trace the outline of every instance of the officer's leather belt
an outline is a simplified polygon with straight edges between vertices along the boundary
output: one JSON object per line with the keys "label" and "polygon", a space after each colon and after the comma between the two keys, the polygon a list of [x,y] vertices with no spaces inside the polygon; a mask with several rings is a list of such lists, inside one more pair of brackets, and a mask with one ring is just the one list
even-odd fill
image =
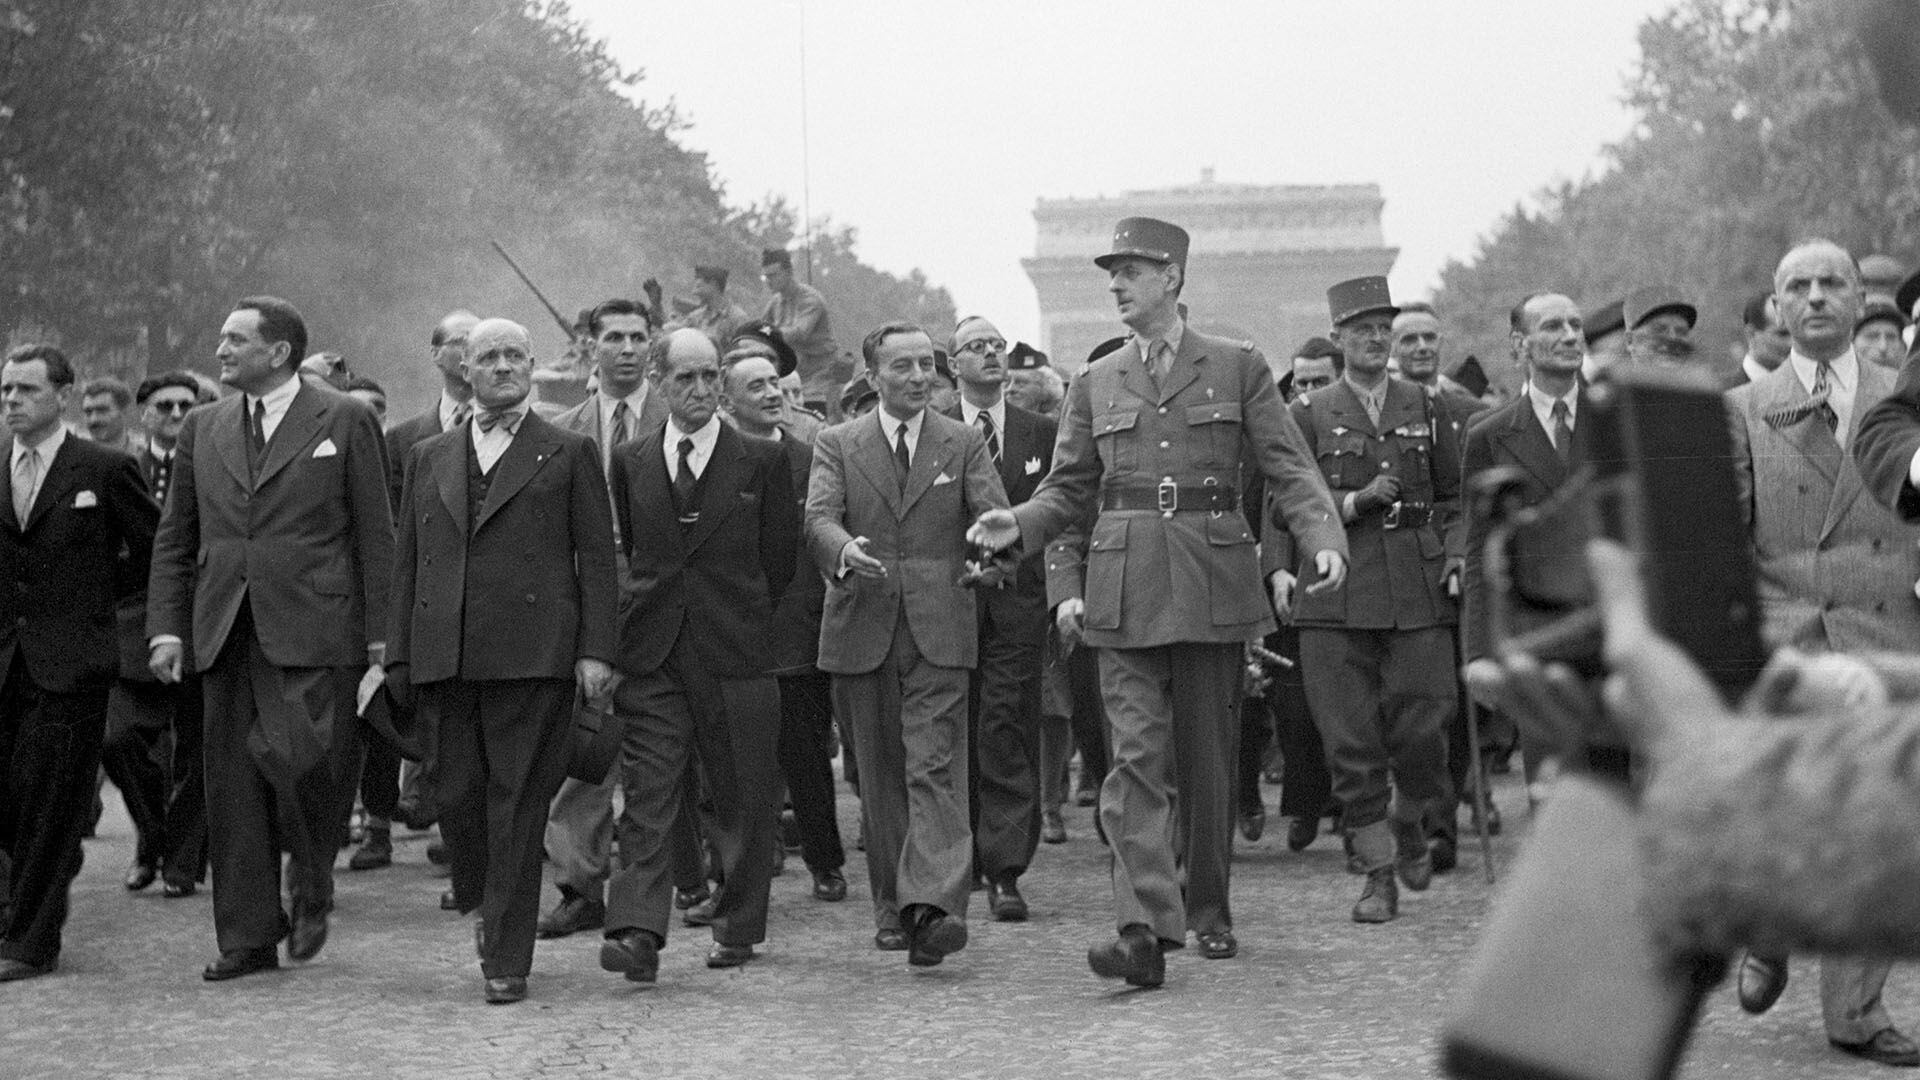
{"label": "officer's leather belt", "polygon": [[1141,510],[1168,513],[1179,511],[1225,512],[1239,509],[1239,492],[1236,486],[1213,484],[1204,485],[1163,482],[1155,485],[1116,486],[1104,488],[1101,495],[1101,509],[1121,511]]}
{"label": "officer's leather belt", "polygon": [[1397,501],[1385,508],[1382,514],[1382,528],[1386,530],[1423,527],[1433,520],[1433,509],[1430,503]]}

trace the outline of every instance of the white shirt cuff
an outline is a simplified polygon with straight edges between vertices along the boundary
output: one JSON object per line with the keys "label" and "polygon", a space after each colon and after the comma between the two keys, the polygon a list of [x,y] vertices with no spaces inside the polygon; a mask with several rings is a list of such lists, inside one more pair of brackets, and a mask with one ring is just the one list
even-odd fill
{"label": "white shirt cuff", "polygon": [[1915,457],[1909,465],[1908,484],[1920,492],[1920,451],[1916,451]]}
{"label": "white shirt cuff", "polygon": [[149,641],[149,651],[162,644],[183,645],[183,639],[177,635],[167,634],[158,634],[152,636]]}

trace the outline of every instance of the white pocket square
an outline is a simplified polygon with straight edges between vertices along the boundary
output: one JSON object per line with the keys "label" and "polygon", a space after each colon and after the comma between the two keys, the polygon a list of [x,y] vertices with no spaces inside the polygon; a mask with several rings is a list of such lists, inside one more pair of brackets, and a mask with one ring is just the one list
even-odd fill
{"label": "white pocket square", "polygon": [[943,472],[937,476],[934,482],[934,486],[942,485],[954,482],[955,477]]}
{"label": "white pocket square", "polygon": [[331,439],[327,438],[317,445],[312,455],[314,459],[336,456],[339,452],[337,446]]}
{"label": "white pocket square", "polygon": [[93,508],[98,506],[98,500],[96,494],[91,490],[83,490],[77,493],[73,503],[73,509],[80,509]]}
{"label": "white pocket square", "polygon": [[1030,476],[1039,473],[1041,469],[1041,462],[1039,458],[1036,457],[1027,459],[1024,465],[1024,474]]}

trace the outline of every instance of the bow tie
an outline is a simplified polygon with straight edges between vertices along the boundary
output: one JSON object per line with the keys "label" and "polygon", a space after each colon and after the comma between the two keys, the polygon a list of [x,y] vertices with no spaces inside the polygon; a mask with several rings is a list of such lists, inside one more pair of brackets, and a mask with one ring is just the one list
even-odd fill
{"label": "bow tie", "polygon": [[475,415],[475,422],[482,432],[490,432],[495,428],[504,425],[509,435],[515,434],[525,414],[521,410],[504,410],[500,411],[482,410]]}

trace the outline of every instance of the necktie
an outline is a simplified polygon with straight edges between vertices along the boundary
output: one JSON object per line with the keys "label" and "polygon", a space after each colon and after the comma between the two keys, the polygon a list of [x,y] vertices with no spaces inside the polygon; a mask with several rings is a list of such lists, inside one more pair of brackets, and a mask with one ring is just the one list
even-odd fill
{"label": "necktie", "polygon": [[695,499],[697,481],[690,460],[694,445],[691,437],[682,437],[677,444],[678,458],[678,467],[672,483],[674,497],[680,511],[680,518],[683,523],[698,515]]}
{"label": "necktie", "polygon": [[1553,439],[1554,447],[1563,462],[1570,460],[1572,433],[1569,410],[1564,399],[1556,399],[1552,405],[1551,414],[1553,425]]}
{"label": "necktie", "polygon": [[1154,342],[1150,348],[1148,368],[1152,379],[1157,388],[1164,380],[1170,367],[1170,349],[1167,343],[1163,340]]}
{"label": "necktie", "polygon": [[907,428],[904,423],[899,426],[894,451],[894,466],[897,480],[903,495],[906,489],[910,469],[910,453],[907,441]]}
{"label": "necktie", "polygon": [[263,399],[255,399],[248,426],[248,461],[250,473],[257,474],[264,456],[266,440],[264,430],[265,407]]}
{"label": "necktie", "polygon": [[451,427],[457,427],[466,422],[472,414],[472,406],[467,403],[458,403],[452,415]]}
{"label": "necktie", "polygon": [[515,410],[503,410],[499,411],[483,410],[478,413],[475,422],[483,433],[489,432],[503,425],[510,436],[516,432],[521,418],[524,414]]}
{"label": "necktie", "polygon": [[[629,420],[631,413],[626,401],[622,400],[616,404],[613,416],[613,428],[610,446],[617,446],[631,439]],[[683,451],[682,462],[685,458]]]}
{"label": "necktie", "polygon": [[978,415],[978,422],[983,434],[986,446],[992,459],[996,465],[1000,464],[1002,459],[1002,446],[990,412],[982,411]]}
{"label": "necktie", "polygon": [[1809,404],[1815,413],[1821,417],[1830,433],[1837,433],[1838,417],[1829,400],[1831,389],[1830,379],[1831,373],[1830,364],[1817,361],[1815,382]]}
{"label": "necktie", "polygon": [[1382,410],[1384,393],[1377,393],[1369,391],[1361,395],[1363,407],[1372,425],[1377,429],[1379,424]]}
{"label": "necktie", "polygon": [[18,456],[14,467],[12,479],[12,498],[17,520],[23,527],[28,519],[39,477],[38,450],[30,447],[26,452]]}

